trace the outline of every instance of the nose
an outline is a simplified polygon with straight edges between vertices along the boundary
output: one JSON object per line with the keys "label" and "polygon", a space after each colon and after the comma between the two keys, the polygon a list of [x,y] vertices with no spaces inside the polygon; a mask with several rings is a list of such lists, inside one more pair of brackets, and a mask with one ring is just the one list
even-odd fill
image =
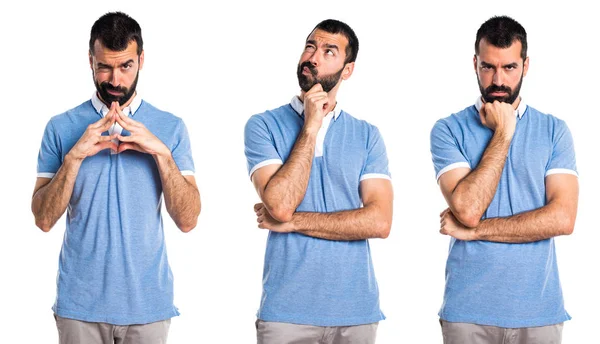
{"label": "nose", "polygon": [[114,87],[118,87],[120,84],[121,73],[120,72],[118,69],[113,69],[111,73],[111,76],[109,81],[112,86]]}
{"label": "nose", "polygon": [[505,77],[504,73],[502,69],[499,69],[494,73],[493,80],[494,85],[499,86],[500,86],[504,85],[504,81]]}
{"label": "nose", "polygon": [[316,66],[315,67],[319,65],[320,61],[318,57],[318,55],[316,51],[310,56],[311,57],[307,60],[314,66]]}

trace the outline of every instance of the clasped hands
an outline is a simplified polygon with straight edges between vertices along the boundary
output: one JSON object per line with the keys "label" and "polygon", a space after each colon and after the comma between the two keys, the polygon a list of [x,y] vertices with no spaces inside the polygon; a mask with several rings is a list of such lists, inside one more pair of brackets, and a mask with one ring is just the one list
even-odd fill
{"label": "clasped hands", "polygon": [[[83,135],[74,146],[69,153],[75,159],[82,160],[87,157],[95,155],[101,150],[109,148],[118,153],[121,153],[127,150],[132,150],[153,155],[153,156],[170,154],[169,148],[146,128],[142,123],[134,120],[123,113],[117,101],[113,102],[108,113],[103,118],[96,122],[89,125]],[[105,137],[101,134],[109,130],[116,122],[131,134],[127,136],[115,133]],[[122,143],[118,145],[112,141],[114,139],[118,139]]]}

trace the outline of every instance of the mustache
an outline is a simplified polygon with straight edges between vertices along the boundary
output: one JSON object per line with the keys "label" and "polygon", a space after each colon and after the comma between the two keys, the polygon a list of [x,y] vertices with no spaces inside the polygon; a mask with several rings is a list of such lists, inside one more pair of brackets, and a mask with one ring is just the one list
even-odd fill
{"label": "mustache", "polygon": [[103,82],[100,86],[104,89],[107,90],[114,91],[122,93],[127,93],[127,89],[126,87],[118,86],[115,87],[111,85],[107,82]]}
{"label": "mustache", "polygon": [[509,87],[503,85],[499,86],[495,85],[491,85],[485,89],[486,94],[489,94],[495,92],[505,92],[508,94],[512,94],[512,89]]}
{"label": "mustache", "polygon": [[301,63],[299,67],[299,70],[302,71],[304,67],[308,68],[313,77],[317,78],[316,77],[318,73],[318,72],[312,63],[308,61],[304,61],[306,62]]}

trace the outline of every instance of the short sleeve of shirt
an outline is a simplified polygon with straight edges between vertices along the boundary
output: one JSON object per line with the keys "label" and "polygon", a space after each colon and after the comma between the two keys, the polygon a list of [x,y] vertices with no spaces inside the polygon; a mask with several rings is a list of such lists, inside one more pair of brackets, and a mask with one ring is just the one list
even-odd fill
{"label": "short sleeve of shirt", "polygon": [[467,160],[461,151],[455,138],[452,134],[449,127],[444,121],[440,120],[434,126],[431,132],[430,138],[432,158],[436,175],[438,181],[441,175],[453,169],[462,167],[471,168]]}
{"label": "short sleeve of shirt", "polygon": [[391,178],[388,166],[388,161],[385,144],[378,129],[373,126],[369,135],[367,145],[368,153],[365,165],[360,176],[360,181],[375,178],[391,179]]}
{"label": "short sleeve of shirt", "polygon": [[52,178],[61,166],[62,164],[62,157],[58,138],[53,124],[50,120],[46,126],[43,136],[41,145],[38,156],[37,171],[37,177]]}
{"label": "short sleeve of shirt", "polygon": [[245,153],[248,171],[250,177],[258,168],[273,164],[283,164],[282,159],[276,149],[274,140],[264,120],[259,115],[253,115],[248,121],[245,127],[244,135]]}
{"label": "short sleeve of shirt", "polygon": [[560,119],[553,134],[553,147],[551,159],[546,170],[546,176],[553,174],[565,173],[568,174],[578,175],[576,167],[576,163],[573,139],[569,130],[565,122]]}
{"label": "short sleeve of shirt", "polygon": [[192,155],[191,144],[187,128],[183,120],[180,120],[177,129],[177,135],[178,139],[175,145],[172,149],[172,156],[182,175],[192,175],[195,173],[195,169]]}

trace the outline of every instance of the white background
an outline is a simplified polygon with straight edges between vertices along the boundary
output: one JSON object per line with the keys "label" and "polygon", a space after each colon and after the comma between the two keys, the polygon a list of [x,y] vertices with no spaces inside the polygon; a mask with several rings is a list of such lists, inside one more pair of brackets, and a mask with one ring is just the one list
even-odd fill
{"label": "white background", "polygon": [[385,3],[377,1],[274,2],[270,3],[221,1],[191,5],[176,1],[148,2],[13,2],[0,5],[1,124],[2,166],[0,261],[0,320],[3,343],[57,343],[57,333],[50,308],[55,296],[55,278],[65,225],[63,217],[49,234],[36,229],[29,205],[36,176],[36,161],[43,130],[48,119],[89,99],[94,90],[87,58],[89,31],[94,21],[107,11],[121,10],[129,14],[142,25],[146,61],[137,86],[144,99],[183,118],[190,132],[203,206],[198,227],[189,234],[180,233],[165,213],[165,229],[170,262],[175,278],[175,301],[182,314],[172,320],[169,343],[255,343],[254,319],[259,302],[266,232],[256,228],[252,206],[258,199],[248,178],[243,151],[243,127],[250,115],[285,104],[298,92],[295,70],[306,36],[321,19],[336,18],[352,25],[361,42],[354,75],[341,86],[338,99],[343,109],[380,127],[387,146],[395,193],[393,229],[388,240],[371,240],[374,264],[380,288],[382,309],[388,318],[379,325],[378,343],[442,343],[437,314],[442,300],[445,262],[449,238],[439,234],[438,213],[446,207],[437,186],[429,152],[429,132],[435,121],[472,104],[479,94],[472,63],[474,37],[480,24],[493,15],[506,14],[518,20],[528,31],[530,67],[521,92],[528,104],[567,121],[575,141],[580,177],[580,203],[575,234],[555,240],[567,309],[574,319],[565,324],[563,344],[597,342],[598,278],[598,224],[593,220],[598,204],[597,152],[599,56],[597,49],[598,19],[591,7],[572,0],[563,5],[503,1]]}

